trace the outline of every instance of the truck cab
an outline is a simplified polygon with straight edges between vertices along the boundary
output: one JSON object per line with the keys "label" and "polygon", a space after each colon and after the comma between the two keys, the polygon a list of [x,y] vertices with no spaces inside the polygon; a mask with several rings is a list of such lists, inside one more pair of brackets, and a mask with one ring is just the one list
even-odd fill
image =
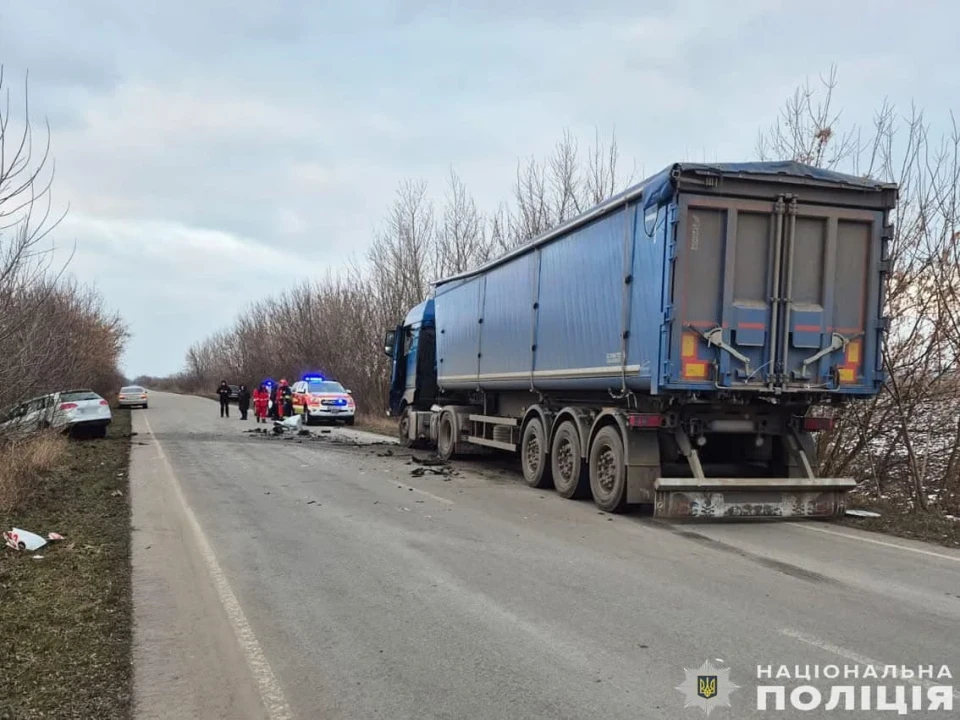
{"label": "truck cab", "polygon": [[407,408],[426,409],[432,405],[437,395],[436,341],[434,302],[432,298],[424,301],[410,310],[400,325],[386,333],[384,341],[384,351],[391,360],[389,403],[388,415],[402,418]]}

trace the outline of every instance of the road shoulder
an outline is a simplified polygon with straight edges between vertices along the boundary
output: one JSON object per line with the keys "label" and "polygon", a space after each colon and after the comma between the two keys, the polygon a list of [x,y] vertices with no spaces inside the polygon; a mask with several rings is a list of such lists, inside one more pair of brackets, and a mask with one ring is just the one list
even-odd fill
{"label": "road shoulder", "polygon": [[147,416],[135,416],[135,428],[149,443],[134,448],[131,463],[131,488],[135,531],[133,544],[135,708],[137,718],[268,718],[255,683],[202,550],[207,544],[189,511],[157,438],[152,435]]}

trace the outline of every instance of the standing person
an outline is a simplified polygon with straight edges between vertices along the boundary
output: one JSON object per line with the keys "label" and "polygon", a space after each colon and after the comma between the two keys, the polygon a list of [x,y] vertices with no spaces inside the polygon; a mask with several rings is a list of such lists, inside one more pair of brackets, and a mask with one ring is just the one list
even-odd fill
{"label": "standing person", "polygon": [[253,393],[253,401],[255,417],[257,423],[266,422],[266,418],[269,400],[269,394],[263,384],[260,384],[258,388]]}
{"label": "standing person", "polygon": [[269,404],[270,408],[270,418],[274,420],[280,419],[279,412],[280,412],[279,403],[279,398],[277,385],[271,383],[270,386]]}
{"label": "standing person", "polygon": [[285,379],[281,379],[279,392],[283,416],[288,417],[293,415],[293,397],[292,388],[287,383]]}
{"label": "standing person", "polygon": [[241,416],[241,420],[246,421],[250,405],[251,398],[251,394],[246,385],[241,383],[238,392],[238,406]]}
{"label": "standing person", "polygon": [[230,389],[226,381],[227,380],[222,380],[217,390],[220,404],[220,414],[221,418],[225,417],[229,418],[229,403]]}

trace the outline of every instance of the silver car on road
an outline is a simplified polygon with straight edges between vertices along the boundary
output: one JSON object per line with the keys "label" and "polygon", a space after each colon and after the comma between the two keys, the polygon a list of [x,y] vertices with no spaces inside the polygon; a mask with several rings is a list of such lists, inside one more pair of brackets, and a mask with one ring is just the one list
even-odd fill
{"label": "silver car on road", "polygon": [[121,388],[118,397],[118,407],[139,407],[148,408],[148,393],[146,389],[140,386],[126,386]]}

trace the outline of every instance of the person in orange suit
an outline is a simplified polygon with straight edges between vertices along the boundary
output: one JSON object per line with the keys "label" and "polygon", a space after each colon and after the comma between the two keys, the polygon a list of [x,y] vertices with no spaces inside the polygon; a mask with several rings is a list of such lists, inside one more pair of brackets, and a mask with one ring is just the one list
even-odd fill
{"label": "person in orange suit", "polygon": [[266,422],[269,398],[269,394],[264,384],[260,384],[258,388],[252,393],[255,417],[256,423]]}

